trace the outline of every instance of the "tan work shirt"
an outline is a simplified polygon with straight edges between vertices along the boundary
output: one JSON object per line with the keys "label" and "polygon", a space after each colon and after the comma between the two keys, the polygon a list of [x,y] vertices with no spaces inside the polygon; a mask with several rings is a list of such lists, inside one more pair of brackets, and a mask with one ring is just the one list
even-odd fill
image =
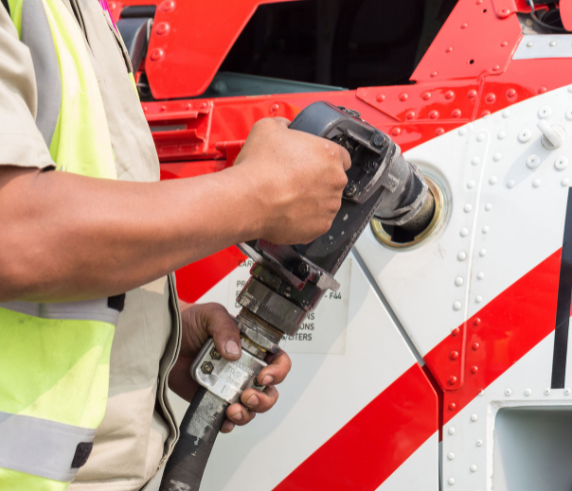
{"label": "tan work shirt", "polygon": [[[104,420],[97,431],[92,454],[70,487],[71,491],[134,491],[142,489],[155,474],[170,452],[179,433],[167,397],[167,376],[178,354],[180,339],[180,323],[173,275],[126,293],[125,310],[120,315],[111,354],[109,399]],[[73,13],[69,2],[74,2],[82,17],[89,42],[87,46],[96,75],[104,104],[116,160],[117,175],[120,180],[146,182],[159,180],[159,165],[152,137],[134,88],[129,78],[116,34],[111,30],[98,0],[62,0]],[[44,168],[53,165],[48,149],[35,124],[37,93],[32,61],[28,48],[19,41],[17,32],[4,8],[0,4],[0,165],[9,165]]]}

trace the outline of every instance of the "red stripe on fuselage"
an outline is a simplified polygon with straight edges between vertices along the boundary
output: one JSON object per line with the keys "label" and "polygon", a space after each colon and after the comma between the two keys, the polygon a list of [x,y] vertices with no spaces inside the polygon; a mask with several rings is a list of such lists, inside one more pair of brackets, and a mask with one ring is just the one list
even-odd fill
{"label": "red stripe on fuselage", "polygon": [[[465,329],[465,356],[458,359],[464,359],[464,384],[457,390],[451,391],[445,390],[443,423],[447,422],[494,381],[555,329],[561,256],[561,249],[545,260],[508,288],[467,321],[459,330]],[[450,355],[452,348],[458,345],[454,336],[450,335],[425,356],[425,361],[438,380],[447,380],[447,374],[451,372],[457,360],[453,360]]]}
{"label": "red stripe on fuselage", "polygon": [[277,486],[274,491],[314,491],[318,490],[341,491],[374,491],[398,468],[432,435],[438,430],[438,406],[437,395],[419,365],[415,364],[404,373],[317,450]]}

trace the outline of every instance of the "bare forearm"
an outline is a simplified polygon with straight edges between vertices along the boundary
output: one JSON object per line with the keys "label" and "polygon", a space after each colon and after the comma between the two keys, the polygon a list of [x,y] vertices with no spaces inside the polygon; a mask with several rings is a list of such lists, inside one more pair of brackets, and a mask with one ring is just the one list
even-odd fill
{"label": "bare forearm", "polygon": [[0,300],[63,301],[103,297],[125,292],[237,242],[256,238],[264,231],[259,228],[264,212],[248,174],[237,167],[221,173],[190,179],[152,183],[134,183],[95,179],[63,173],[13,170],[17,173],[9,176],[4,168],[0,177]]}

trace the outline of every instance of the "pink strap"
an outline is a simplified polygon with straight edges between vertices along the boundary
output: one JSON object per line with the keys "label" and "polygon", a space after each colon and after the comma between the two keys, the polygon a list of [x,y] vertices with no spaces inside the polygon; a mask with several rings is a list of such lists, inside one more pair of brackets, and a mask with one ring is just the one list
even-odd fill
{"label": "pink strap", "polygon": [[100,6],[101,4],[102,9],[108,13],[109,17],[115,28],[117,31],[117,27],[111,13],[107,0],[99,0]]}

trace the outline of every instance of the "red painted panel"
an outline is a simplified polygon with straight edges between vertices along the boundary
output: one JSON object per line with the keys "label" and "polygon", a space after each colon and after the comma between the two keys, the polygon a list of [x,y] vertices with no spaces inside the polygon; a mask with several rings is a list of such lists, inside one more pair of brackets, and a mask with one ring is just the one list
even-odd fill
{"label": "red painted panel", "polygon": [[[484,389],[554,330],[555,326],[561,255],[560,249],[545,260],[494,299],[458,329],[465,331],[465,359],[452,360],[450,354],[457,344],[455,333],[449,336],[426,355],[425,360],[429,368],[444,390],[444,424],[448,421],[460,410],[476,397],[480,390]],[[458,384],[451,388],[447,381],[452,369],[459,363],[464,363],[465,381],[461,388]]]}
{"label": "red painted panel", "polygon": [[[495,13],[492,0],[461,0],[453,10],[410,79],[418,81],[446,81],[459,78],[470,78],[474,80],[487,75],[497,75],[505,70],[522,35],[521,27],[515,14],[501,19]],[[504,5],[500,10],[508,8]]]}
{"label": "red painted panel", "polygon": [[345,491],[374,491],[399,467],[432,435],[438,430],[438,402],[436,393],[418,364],[414,365],[368,405],[279,484],[274,491],[314,491],[318,490]]}

